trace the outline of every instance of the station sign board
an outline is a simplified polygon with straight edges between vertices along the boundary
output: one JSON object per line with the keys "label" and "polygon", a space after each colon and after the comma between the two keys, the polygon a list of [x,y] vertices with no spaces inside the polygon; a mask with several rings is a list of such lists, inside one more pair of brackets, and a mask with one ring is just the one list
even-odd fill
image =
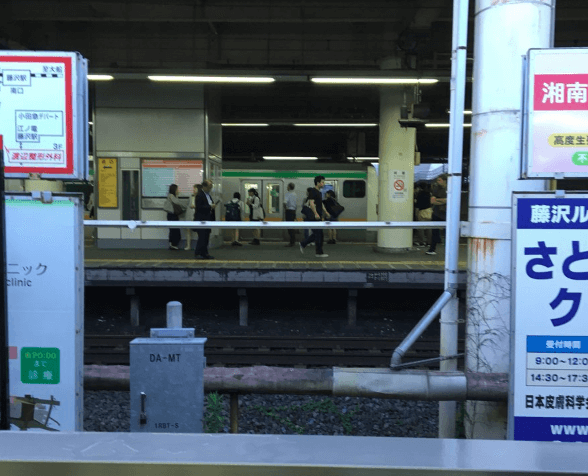
{"label": "station sign board", "polygon": [[530,49],[526,58],[527,74],[525,85],[524,146],[522,174],[523,178],[569,178],[588,177],[588,48],[556,48],[554,49]]}
{"label": "station sign board", "polygon": [[53,194],[51,203],[44,203],[27,193],[6,194],[5,202],[6,220],[6,275],[9,360],[9,392],[11,429],[17,431],[83,431],[83,313],[84,285],[83,248],[83,198],[78,194]]}
{"label": "station sign board", "polygon": [[34,51],[0,51],[0,132],[4,137],[3,147],[6,178],[28,178],[30,174],[40,174],[41,178],[80,180],[88,178],[88,103],[87,62],[79,53]]}
{"label": "station sign board", "polygon": [[586,321],[588,310],[588,195],[571,193],[557,198],[553,193],[515,194],[513,201],[513,259],[511,371],[509,405],[509,437],[516,440],[588,442],[588,328]]}

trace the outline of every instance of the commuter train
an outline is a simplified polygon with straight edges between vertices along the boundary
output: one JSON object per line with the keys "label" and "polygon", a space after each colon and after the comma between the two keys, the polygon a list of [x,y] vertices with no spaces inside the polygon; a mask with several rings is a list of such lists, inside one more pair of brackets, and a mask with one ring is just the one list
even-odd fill
{"label": "commuter train", "polygon": [[[314,176],[325,175],[325,187],[322,194],[329,190],[334,190],[338,202],[346,209],[340,216],[340,221],[377,221],[378,185],[378,165],[367,162],[345,163],[301,162],[278,161],[274,162],[237,162],[227,161],[223,163],[222,182],[219,191],[224,204],[230,200],[235,192],[239,192],[243,201],[247,199],[247,191],[251,188],[257,189],[268,221],[284,220],[284,199],[288,184],[293,182],[297,199],[297,217],[301,219],[300,211],[308,188],[314,186]],[[415,167],[415,180],[432,180],[436,176],[446,171],[446,164],[425,165]],[[338,234],[340,239],[357,241],[371,240],[375,238],[374,233],[363,230],[340,230]],[[264,237],[280,236],[281,232],[275,229],[273,235],[268,229]],[[409,184],[407,192],[412,193],[413,188]]]}

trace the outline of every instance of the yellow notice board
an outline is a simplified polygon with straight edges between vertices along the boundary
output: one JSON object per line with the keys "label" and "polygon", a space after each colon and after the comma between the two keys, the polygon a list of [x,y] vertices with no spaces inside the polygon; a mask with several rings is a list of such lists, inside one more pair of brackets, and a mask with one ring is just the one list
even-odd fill
{"label": "yellow notice board", "polygon": [[103,208],[118,208],[118,178],[117,169],[118,159],[114,158],[98,158],[98,178],[97,182],[98,186],[98,207]]}

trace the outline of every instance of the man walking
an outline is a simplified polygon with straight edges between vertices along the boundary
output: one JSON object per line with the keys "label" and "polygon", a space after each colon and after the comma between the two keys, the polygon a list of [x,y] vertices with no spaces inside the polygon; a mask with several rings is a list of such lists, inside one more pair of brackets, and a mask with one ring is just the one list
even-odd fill
{"label": "man walking", "polygon": [[[213,183],[209,180],[203,181],[201,190],[197,193],[195,201],[196,205],[196,210],[194,220],[197,221],[214,221],[215,219],[214,211],[216,206],[213,202],[210,193],[213,187]],[[215,258],[208,253],[209,238],[211,233],[211,228],[197,228],[198,238],[195,250],[195,257],[198,259],[213,259]]]}
{"label": "man walking", "polygon": [[[296,205],[297,199],[295,191],[294,193],[295,183],[289,183],[287,188],[287,192],[285,195],[285,199],[284,203],[285,207],[285,221],[295,221],[296,217]],[[293,247],[295,244],[295,235],[296,233],[294,229],[288,229],[290,241],[287,247]]]}
{"label": "man walking", "polygon": [[[325,184],[325,177],[320,175],[314,178],[314,188],[309,190],[309,196],[308,205],[314,215],[314,219],[311,221],[318,222],[322,221],[323,217],[327,218],[330,216],[323,206],[321,190]],[[301,253],[304,253],[304,249],[310,242],[315,241],[316,257],[324,258],[329,256],[323,252],[323,229],[312,229],[312,234],[308,236],[305,240],[300,243],[300,249]]]}
{"label": "man walking", "polygon": [[[431,221],[446,221],[447,193],[447,174],[443,174],[436,178],[436,182],[437,186],[431,198],[431,203],[433,207],[432,217]],[[432,237],[430,247],[425,253],[429,255],[436,255],[436,247],[441,241],[440,229],[432,229]]]}

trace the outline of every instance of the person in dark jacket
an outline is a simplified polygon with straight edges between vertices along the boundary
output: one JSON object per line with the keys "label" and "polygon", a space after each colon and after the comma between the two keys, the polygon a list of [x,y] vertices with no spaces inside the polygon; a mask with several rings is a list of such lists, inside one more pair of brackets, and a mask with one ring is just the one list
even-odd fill
{"label": "person in dark jacket", "polygon": [[[447,195],[447,174],[443,174],[436,179],[437,188],[435,189],[431,198],[431,203],[433,206],[432,217],[432,221],[446,221]],[[432,229],[432,240],[429,248],[425,253],[429,255],[436,255],[436,245],[441,242],[441,235],[439,229]]]}
{"label": "person in dark jacket", "polygon": [[[213,187],[213,183],[209,180],[205,180],[202,184],[202,189],[197,193],[195,201],[196,205],[194,221],[215,221],[215,216],[214,212],[216,205],[209,194]],[[215,259],[208,252],[209,239],[211,231],[211,228],[197,228],[198,238],[195,250],[195,257],[198,259]]]}

